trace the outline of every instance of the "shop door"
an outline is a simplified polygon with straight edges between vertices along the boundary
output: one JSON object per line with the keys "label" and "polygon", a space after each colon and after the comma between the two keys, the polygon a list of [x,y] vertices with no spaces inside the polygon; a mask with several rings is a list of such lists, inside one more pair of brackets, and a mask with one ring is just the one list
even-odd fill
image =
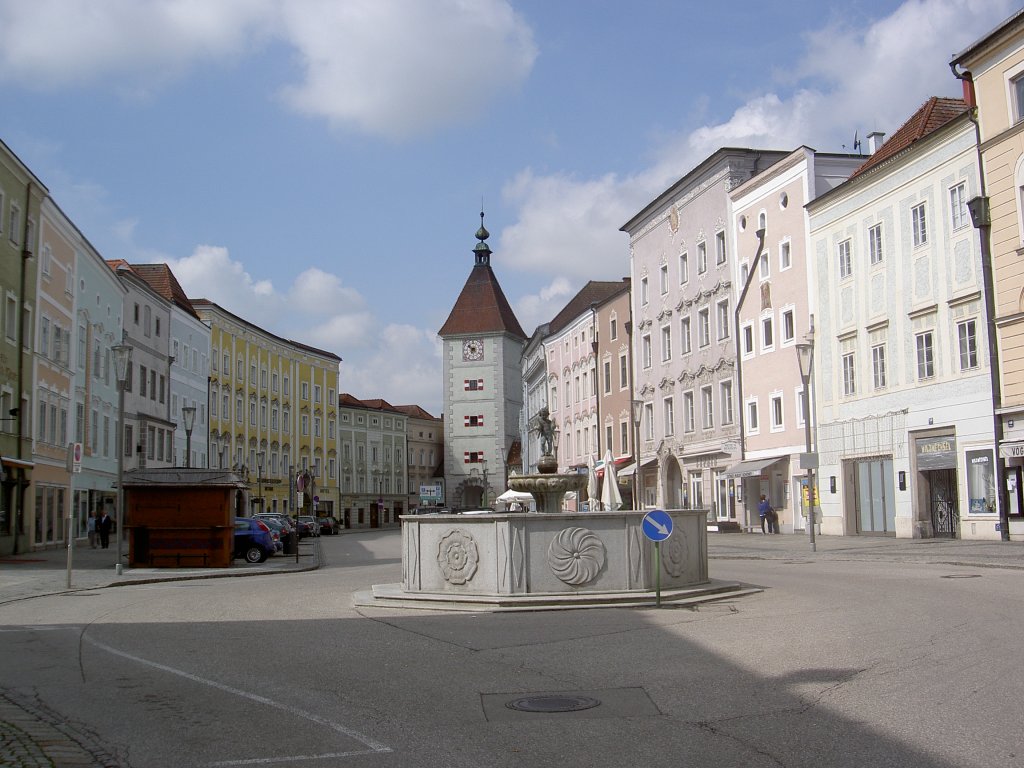
{"label": "shop door", "polygon": [[929,490],[929,505],[934,533],[935,537],[957,538],[958,534],[957,490],[956,473],[954,469],[944,469],[925,472]]}
{"label": "shop door", "polygon": [[868,534],[895,535],[895,501],[892,464],[891,459],[879,459],[858,462],[855,467],[856,481],[854,486],[855,496],[854,502],[859,533]]}

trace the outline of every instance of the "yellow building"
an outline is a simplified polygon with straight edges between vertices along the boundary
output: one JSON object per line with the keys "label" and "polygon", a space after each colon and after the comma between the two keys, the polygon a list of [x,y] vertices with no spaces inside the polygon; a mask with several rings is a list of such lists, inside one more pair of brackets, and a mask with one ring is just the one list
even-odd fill
{"label": "yellow building", "polygon": [[983,242],[987,234],[985,259],[990,260],[991,322],[998,349],[998,377],[995,395],[997,440],[999,451],[996,481],[1005,491],[998,494],[1001,532],[1004,540],[1024,538],[1024,347],[1024,270],[1021,266],[1024,253],[1024,9],[960,53],[950,62],[955,75],[965,81],[965,100],[977,109],[978,137],[984,172],[982,195],[968,202],[975,225],[983,229]]}
{"label": "yellow building", "polygon": [[289,479],[306,469],[314,478],[318,514],[333,516],[338,504],[337,419],[340,356],[275,335],[231,313],[207,299],[190,300],[201,319],[211,327],[211,361],[209,397],[210,430],[209,441],[210,468],[245,468],[250,482],[250,514],[259,510],[294,513],[295,497],[291,495]]}

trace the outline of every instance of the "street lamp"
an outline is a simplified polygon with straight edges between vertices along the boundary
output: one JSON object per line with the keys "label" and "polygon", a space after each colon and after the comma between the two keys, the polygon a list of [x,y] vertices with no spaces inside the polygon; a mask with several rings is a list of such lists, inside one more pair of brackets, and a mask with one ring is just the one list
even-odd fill
{"label": "street lamp", "polygon": [[640,426],[642,415],[643,405],[643,401],[635,399],[631,401],[632,411],[632,417],[634,428],[634,494],[635,498],[634,503],[634,509],[639,511],[642,507],[642,479],[640,469],[640,450],[639,446],[640,432]]}
{"label": "street lamp", "polygon": [[118,414],[117,465],[118,491],[116,513],[116,561],[115,568],[117,575],[122,575],[123,567],[121,560],[122,554],[122,523],[124,515],[124,492],[123,488],[124,466],[124,445],[125,433],[124,412],[125,386],[131,363],[132,347],[123,343],[112,346],[111,350],[113,354],[118,393]]}
{"label": "street lamp", "polygon": [[256,458],[258,477],[258,496],[260,512],[264,512],[264,503],[262,493],[262,472],[264,467],[265,457],[265,451],[258,451],[256,454]]}
{"label": "street lamp", "polygon": [[811,450],[811,418],[809,390],[813,366],[813,353],[814,349],[813,334],[809,332],[806,342],[796,344],[799,369],[803,387],[803,404],[805,427],[805,451],[804,464],[806,469],[807,503],[808,507],[807,522],[811,551],[816,551],[813,479],[813,458]]}
{"label": "street lamp", "polygon": [[196,410],[196,406],[183,406],[181,410],[186,436],[186,468],[191,468],[191,436],[193,429],[195,420]]}
{"label": "street lamp", "polygon": [[487,459],[482,459],[483,471],[483,489],[481,501],[481,508],[487,508],[488,506],[487,500],[489,488],[488,478]]}

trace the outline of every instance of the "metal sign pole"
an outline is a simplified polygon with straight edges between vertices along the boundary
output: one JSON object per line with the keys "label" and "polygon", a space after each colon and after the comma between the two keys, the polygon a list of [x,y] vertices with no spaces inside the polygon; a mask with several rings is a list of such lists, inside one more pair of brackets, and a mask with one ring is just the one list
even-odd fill
{"label": "metal sign pole", "polygon": [[660,541],[654,541],[655,553],[656,586],[656,607],[660,607],[661,600],[660,555]]}

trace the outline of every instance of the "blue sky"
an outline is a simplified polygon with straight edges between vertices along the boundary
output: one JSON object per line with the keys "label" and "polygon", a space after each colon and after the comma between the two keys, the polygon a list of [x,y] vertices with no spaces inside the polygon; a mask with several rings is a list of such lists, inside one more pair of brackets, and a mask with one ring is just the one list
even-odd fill
{"label": "blue sky", "polygon": [[554,315],[587,279],[615,280],[629,273],[628,241],[619,226],[720,145],[852,151],[853,136],[877,129],[892,134],[929,96],[961,94],[947,64],[951,56],[1017,10],[1010,0],[795,0],[787,3],[578,0],[0,0],[0,136],[47,185],[57,202],[106,258],[169,262],[190,296],[209,298],[271,331],[341,355],[341,389],[362,398],[382,397],[396,404],[416,403],[439,416],[442,397],[440,345],[436,336],[469,273],[482,200],[497,275],[527,333]]}

